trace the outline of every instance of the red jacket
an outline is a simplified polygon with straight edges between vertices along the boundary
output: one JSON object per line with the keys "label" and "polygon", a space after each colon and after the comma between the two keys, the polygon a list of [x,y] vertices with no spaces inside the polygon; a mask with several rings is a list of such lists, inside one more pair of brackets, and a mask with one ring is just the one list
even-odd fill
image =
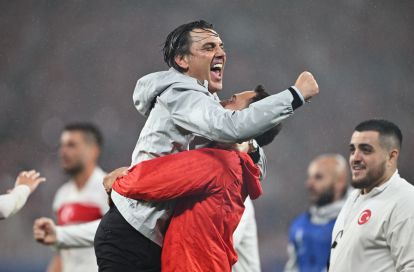
{"label": "red jacket", "polygon": [[162,271],[187,271],[220,272],[231,271],[231,267],[237,260],[237,255],[233,247],[232,235],[238,224],[244,210],[244,201],[248,194],[254,200],[262,194],[262,189],[259,179],[259,170],[247,154],[234,151],[208,148],[182,152],[142,162],[129,170],[129,174],[118,179],[113,185],[113,189],[120,194],[130,198],[151,201],[161,201],[173,199],[177,199],[176,206],[164,240],[162,255]]}

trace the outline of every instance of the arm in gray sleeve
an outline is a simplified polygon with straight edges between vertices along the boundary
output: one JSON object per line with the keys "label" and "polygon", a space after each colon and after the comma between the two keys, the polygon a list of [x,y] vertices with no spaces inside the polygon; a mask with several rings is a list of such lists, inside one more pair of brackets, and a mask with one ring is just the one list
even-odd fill
{"label": "arm in gray sleeve", "polygon": [[63,226],[56,226],[56,236],[57,240],[56,247],[60,249],[73,248],[92,247],[94,242],[94,237],[100,222],[100,220],[97,220],[82,224]]}
{"label": "arm in gray sleeve", "polygon": [[171,117],[173,121],[177,126],[211,140],[222,142],[242,142],[261,134],[273,127],[288,117],[293,114],[293,109],[292,102],[296,101],[292,90],[286,90],[278,94],[272,95],[252,104],[248,108],[238,111],[232,111],[224,109],[219,102],[204,93],[195,91],[184,91],[174,89],[163,97],[161,96],[160,102],[165,104],[166,108],[170,110]]}

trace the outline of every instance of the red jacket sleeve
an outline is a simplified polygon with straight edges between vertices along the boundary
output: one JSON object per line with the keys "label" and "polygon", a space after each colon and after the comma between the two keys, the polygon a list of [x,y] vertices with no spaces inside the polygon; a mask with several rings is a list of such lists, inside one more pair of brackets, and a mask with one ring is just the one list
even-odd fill
{"label": "red jacket sleeve", "polygon": [[114,183],[112,188],[121,195],[134,199],[151,200],[159,201],[199,194],[212,194],[222,189],[225,184],[231,180],[237,179],[241,181],[242,177],[240,158],[236,152],[225,150],[204,148],[196,150],[182,152],[142,162],[130,169],[128,175],[118,178]]}

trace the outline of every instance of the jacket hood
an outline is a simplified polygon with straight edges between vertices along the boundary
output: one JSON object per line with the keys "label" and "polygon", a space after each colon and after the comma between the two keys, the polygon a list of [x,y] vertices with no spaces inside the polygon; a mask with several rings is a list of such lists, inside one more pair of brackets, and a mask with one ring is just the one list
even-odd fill
{"label": "jacket hood", "polygon": [[156,72],[147,75],[139,79],[134,89],[133,98],[134,104],[137,110],[144,116],[148,116],[155,102],[156,97],[160,95],[165,91],[170,88],[184,91],[188,90],[199,91],[208,94],[208,84],[207,80],[201,85],[196,79],[183,74],[171,68],[167,71]]}

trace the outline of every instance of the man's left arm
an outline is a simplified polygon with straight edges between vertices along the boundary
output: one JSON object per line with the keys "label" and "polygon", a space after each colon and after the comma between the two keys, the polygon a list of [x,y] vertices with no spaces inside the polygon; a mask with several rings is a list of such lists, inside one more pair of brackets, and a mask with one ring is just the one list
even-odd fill
{"label": "man's left arm", "polygon": [[413,233],[414,225],[414,216],[412,216],[393,225],[391,230],[387,233],[387,242],[390,247],[391,254],[393,259],[395,263],[395,268],[397,272],[414,272],[414,231]]}

